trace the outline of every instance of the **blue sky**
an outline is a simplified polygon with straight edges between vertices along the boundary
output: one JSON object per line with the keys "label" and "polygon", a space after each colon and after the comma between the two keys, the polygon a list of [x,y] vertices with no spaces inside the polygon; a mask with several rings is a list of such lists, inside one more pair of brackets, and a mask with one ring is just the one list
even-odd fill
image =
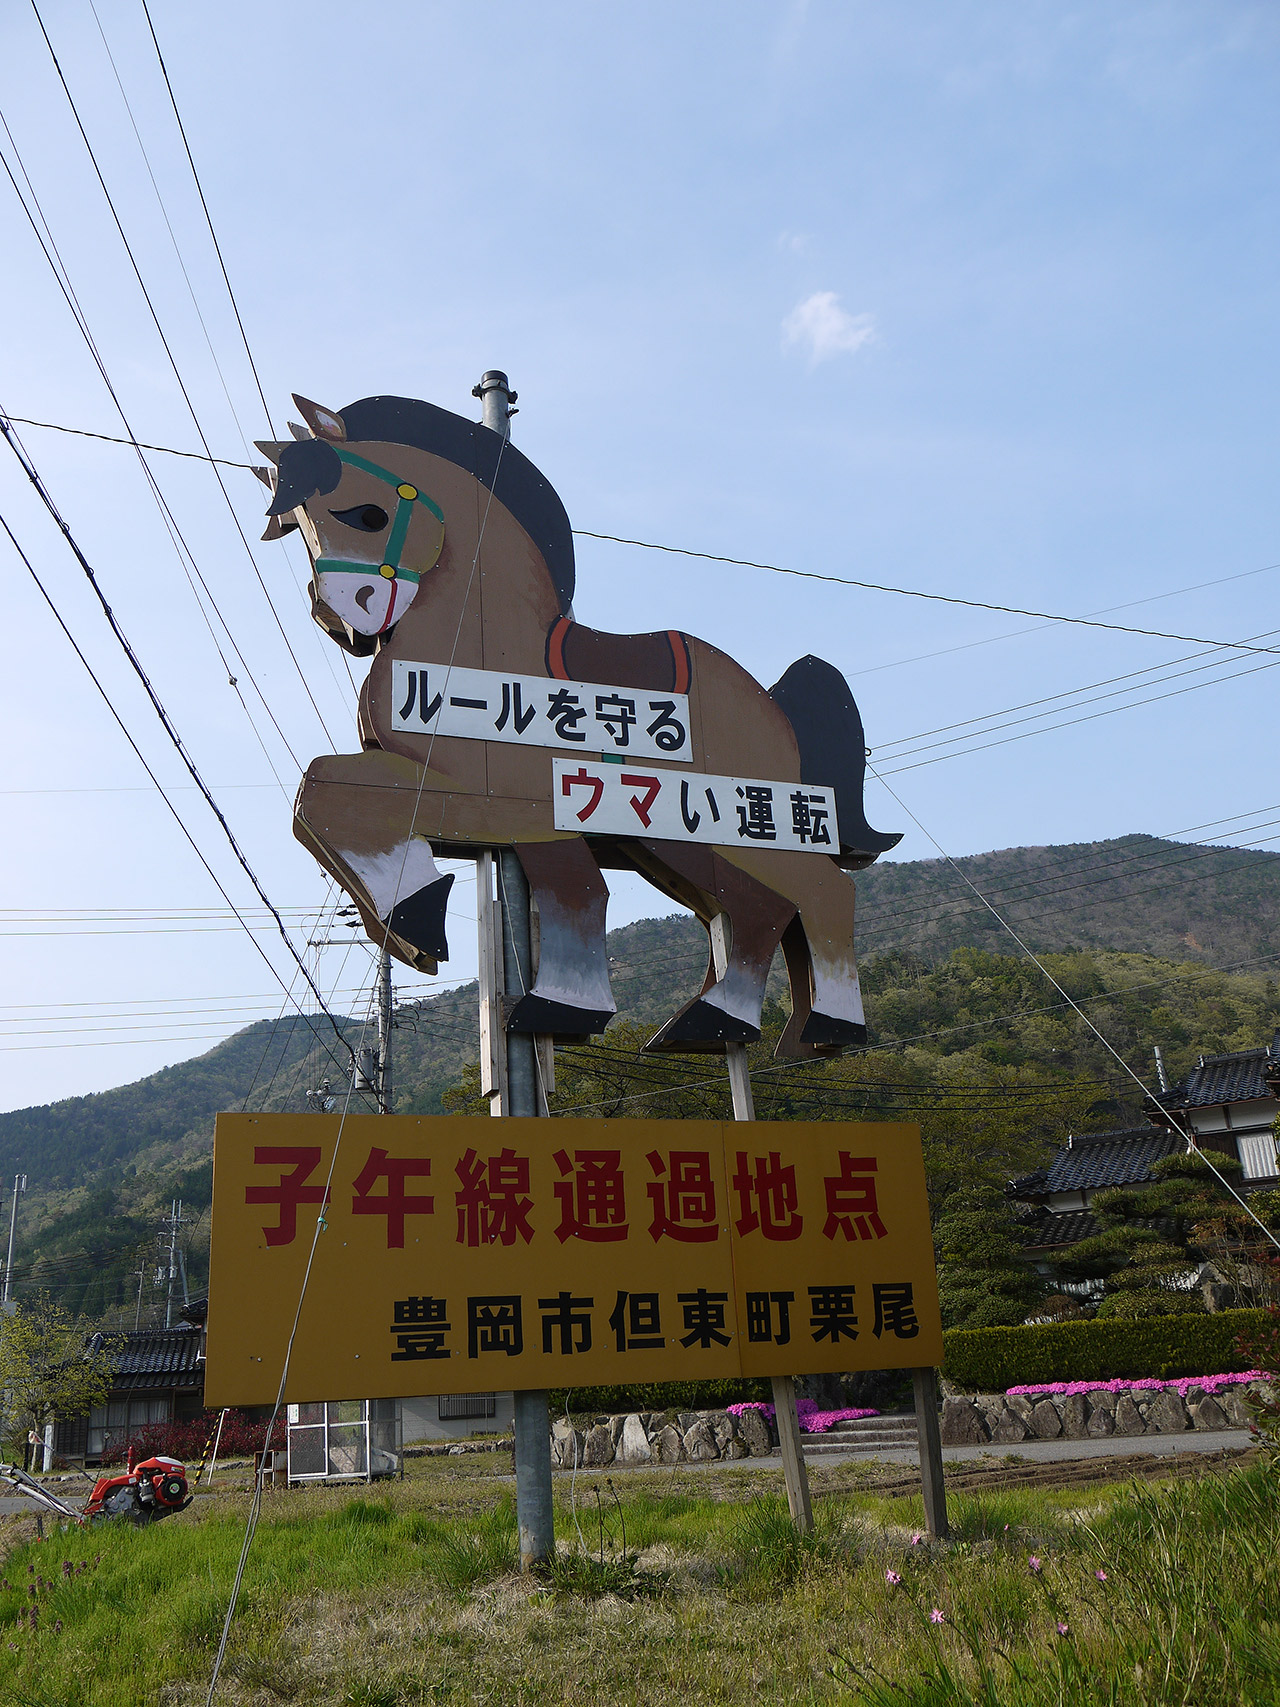
{"label": "blue sky", "polygon": [[[421,396],[466,413],[480,372],[504,366],[521,394],[516,439],[556,484],[576,526],[829,574],[1072,615],[1116,608],[1110,619],[1215,640],[1268,631],[1280,556],[1273,520],[1278,18],[1252,4],[647,4],[305,4],[192,8],[154,0],[151,9],[267,395],[279,421],[293,389],[334,405],[381,390]],[[768,683],[809,650],[833,660],[853,682],[876,759],[902,800],[949,852],[1173,831],[1270,807],[1271,660],[1069,627],[579,540],[579,619],[617,630],[678,626],[717,641]],[[218,895],[150,788],[6,543],[5,804],[1,1106],[18,1106],[118,1083],[198,1050],[283,999]],[[24,438],[274,899],[294,910],[322,905],[326,886],[289,831],[296,769],[250,688],[253,675],[300,760],[330,749],[208,469],[165,457],[151,464],[249,667],[231,661],[268,752],[243,712],[130,451],[30,428]],[[49,0],[40,7],[209,443],[232,460],[266,428],[136,0]],[[116,387],[140,439],[200,448],[31,12],[19,3],[0,18],[0,104]],[[7,183],[0,181],[6,328],[0,404],[15,415],[118,433],[120,423]],[[0,456],[0,506],[165,782],[183,781],[76,568],[7,452]],[[261,487],[233,469],[227,490],[335,745],[351,746],[353,697],[336,651],[310,630],[298,550],[260,544]],[[1120,694],[947,747],[928,732],[1140,671]],[[193,793],[173,795],[236,900],[252,900]],[[208,332],[201,329],[105,51],[106,34]],[[902,858],[934,852],[893,799],[872,783],[867,812],[877,827],[905,830]],[[352,1005],[367,956],[326,949],[319,974]],[[459,883],[452,977],[474,967],[471,889]],[[618,883],[613,922],[668,908],[636,881]],[[1240,816],[1225,839],[1263,842]],[[1159,686],[1160,665],[1201,671]]]}

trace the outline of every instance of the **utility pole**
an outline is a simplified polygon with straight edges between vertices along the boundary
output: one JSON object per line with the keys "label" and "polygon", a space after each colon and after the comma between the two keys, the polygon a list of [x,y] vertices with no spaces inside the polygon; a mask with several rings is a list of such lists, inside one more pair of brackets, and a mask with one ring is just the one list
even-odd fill
{"label": "utility pole", "polygon": [[[494,1113],[528,1117],[546,1114],[545,1097],[540,1087],[538,1053],[533,1035],[508,1032],[504,1014],[533,986],[531,904],[527,879],[514,849],[502,848],[497,855],[482,853],[477,864],[478,927],[480,936],[482,1080]],[[514,1392],[516,1497],[521,1569],[526,1570],[555,1555],[548,1397],[545,1390]],[[490,369],[472,391],[482,404],[482,424],[507,440],[516,396],[503,372]],[[496,865],[497,895],[491,893]]]}
{"label": "utility pole", "polygon": [[305,1092],[305,1099],[317,1112],[327,1114],[333,1112],[337,1105],[338,1098],[333,1092],[330,1079],[325,1077],[320,1088]]}
{"label": "utility pole", "polygon": [[2,1302],[6,1305],[10,1302],[11,1292],[11,1283],[16,1226],[16,1217],[19,1194],[25,1192],[27,1185],[27,1175],[18,1173],[14,1178],[10,1226],[8,1240],[7,1258],[4,1277]]}
{"label": "utility pole", "polygon": [[[165,1322],[166,1330],[172,1326],[173,1293],[173,1283],[179,1276],[179,1253],[177,1247],[178,1233],[187,1220],[183,1215],[181,1200],[172,1200],[170,1214],[162,1219],[162,1226],[167,1228],[169,1233],[167,1257],[167,1265],[161,1267],[157,1279],[165,1278],[167,1284]],[[186,1297],[185,1260],[182,1261],[182,1272],[184,1301],[190,1302]]]}

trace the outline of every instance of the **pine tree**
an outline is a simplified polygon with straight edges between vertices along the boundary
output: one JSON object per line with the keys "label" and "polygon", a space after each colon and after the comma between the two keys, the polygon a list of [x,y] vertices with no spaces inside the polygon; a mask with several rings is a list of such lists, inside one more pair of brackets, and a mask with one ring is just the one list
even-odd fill
{"label": "pine tree", "polygon": [[[1131,1318],[1202,1312],[1206,1306],[1199,1289],[1186,1283],[1208,1254],[1208,1246],[1219,1246],[1226,1240],[1247,1240],[1255,1224],[1199,1152],[1183,1150],[1152,1165],[1152,1182],[1100,1191],[1090,1206],[1101,1227],[1098,1233],[1074,1246],[1058,1265],[1078,1278],[1104,1279],[1107,1291],[1097,1315]],[[1233,1183],[1241,1171],[1238,1160],[1215,1154],[1212,1166]]]}
{"label": "pine tree", "polygon": [[1046,1292],[1044,1281],[1022,1257],[1016,1221],[1005,1199],[983,1191],[967,1190],[952,1193],[942,1204],[934,1228],[935,1249],[939,1265],[939,1293],[944,1327],[1019,1326]]}

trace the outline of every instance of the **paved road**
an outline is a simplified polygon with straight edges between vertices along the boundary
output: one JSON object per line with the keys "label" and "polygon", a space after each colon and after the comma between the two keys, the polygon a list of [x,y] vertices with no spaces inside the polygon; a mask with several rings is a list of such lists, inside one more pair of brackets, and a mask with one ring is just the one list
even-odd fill
{"label": "paved road", "polygon": [[[58,1515],[49,1511],[34,1500],[24,1496],[5,1496],[0,1499],[0,1515],[27,1514],[33,1515],[43,1512],[46,1517],[56,1521]],[[69,1494],[56,1487],[50,1491],[78,1506],[82,1504],[85,1496],[79,1492]]]}
{"label": "paved road", "polygon": [[[1010,1447],[955,1446],[942,1448],[944,1461],[1002,1460],[1008,1455],[1034,1462],[1079,1460],[1141,1454],[1169,1455],[1181,1452],[1210,1452],[1241,1449],[1251,1445],[1252,1438],[1247,1430],[1228,1430],[1163,1436],[1124,1436],[1077,1440],[1066,1439],[1025,1441]],[[886,1449],[876,1455],[886,1462],[919,1463],[918,1449],[913,1447]],[[843,1462],[865,1454],[843,1453],[825,1453],[807,1459],[808,1463]],[[779,1458],[767,1462],[782,1463]]]}

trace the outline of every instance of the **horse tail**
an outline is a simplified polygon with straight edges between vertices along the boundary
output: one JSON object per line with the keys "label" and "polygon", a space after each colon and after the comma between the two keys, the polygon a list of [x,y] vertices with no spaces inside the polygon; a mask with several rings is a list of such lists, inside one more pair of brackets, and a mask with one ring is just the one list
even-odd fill
{"label": "horse tail", "polygon": [[768,692],[790,721],[799,746],[802,781],[835,788],[840,842],[839,863],[857,869],[867,865],[901,841],[901,835],[878,832],[867,824],[864,805],[866,751],[863,724],[853,695],[843,675],[832,665],[811,655],[794,662]]}

